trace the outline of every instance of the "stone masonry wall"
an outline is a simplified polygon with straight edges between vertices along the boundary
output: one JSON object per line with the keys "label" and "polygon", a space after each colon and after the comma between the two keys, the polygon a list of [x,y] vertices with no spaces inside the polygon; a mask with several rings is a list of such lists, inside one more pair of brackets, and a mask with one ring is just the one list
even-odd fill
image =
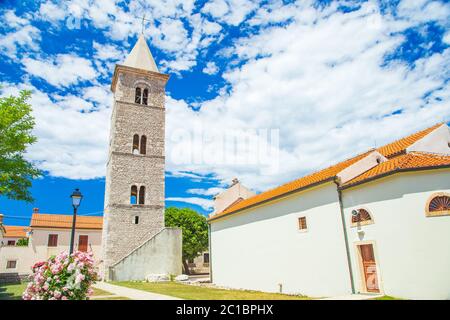
{"label": "stone masonry wall", "polygon": [[[124,70],[118,72],[118,79],[115,90],[111,128],[110,147],[106,180],[104,221],[102,242],[103,246],[103,264],[105,272],[112,265],[159,232],[164,228],[164,178],[165,160],[164,156],[165,116],[164,102],[165,92],[165,81],[156,75]],[[145,205],[130,205],[130,199],[131,185],[145,186]],[[133,137],[135,134],[147,136],[146,155],[132,154]],[[149,89],[148,106],[134,103],[136,86]],[[134,216],[139,216],[139,224],[134,223]]]}

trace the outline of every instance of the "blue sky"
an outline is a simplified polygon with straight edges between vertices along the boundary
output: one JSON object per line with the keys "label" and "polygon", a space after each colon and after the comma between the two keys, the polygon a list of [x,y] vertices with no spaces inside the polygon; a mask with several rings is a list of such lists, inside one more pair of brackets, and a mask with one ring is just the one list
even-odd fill
{"label": "blue sky", "polygon": [[[3,22],[0,28],[0,82],[4,96],[25,88],[33,90],[32,103],[36,120],[35,133],[39,141],[29,149],[27,157],[45,171],[45,176],[33,183],[32,192],[36,203],[26,203],[0,198],[0,210],[6,217],[6,224],[27,225],[33,206],[47,213],[67,213],[71,211],[69,195],[78,186],[85,196],[79,213],[100,215],[103,208],[104,179],[112,96],[109,87],[115,63],[121,63],[141,32],[141,18],[144,14],[147,20],[144,32],[160,71],[172,75],[167,85],[166,108],[166,205],[187,206],[205,214],[211,211],[212,197],[236,177],[253,190],[262,191],[338,161],[353,154],[385,143],[438,122],[450,120],[449,96],[450,92],[450,7],[446,1],[407,0],[397,1],[269,1],[227,0],[197,1],[87,0],[49,1],[2,1],[0,15]],[[257,149],[245,145],[246,138]],[[227,143],[229,137],[238,143]]]}

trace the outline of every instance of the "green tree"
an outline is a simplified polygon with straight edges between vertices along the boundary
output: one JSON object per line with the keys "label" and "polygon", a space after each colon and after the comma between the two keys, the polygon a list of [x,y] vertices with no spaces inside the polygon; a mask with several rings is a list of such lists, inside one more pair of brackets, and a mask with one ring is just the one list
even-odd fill
{"label": "green tree", "polygon": [[208,248],[208,225],[206,217],[191,209],[187,208],[182,208],[168,207],[165,212],[165,223],[167,227],[178,227],[182,229],[183,245],[182,247],[183,251],[182,257],[185,274],[189,274],[189,270],[187,262],[188,261],[196,257]]}
{"label": "green tree", "polygon": [[31,92],[27,90],[22,90],[18,96],[10,96],[0,98],[0,196],[5,196],[11,199],[31,202],[33,199],[29,190],[31,186],[31,180],[38,177],[42,174],[32,163],[24,159],[24,155],[28,146],[36,142],[36,138],[31,134],[35,124],[31,106],[28,102],[31,96]]}
{"label": "green tree", "polygon": [[16,246],[28,246],[29,240],[28,238],[21,238],[16,242]]}

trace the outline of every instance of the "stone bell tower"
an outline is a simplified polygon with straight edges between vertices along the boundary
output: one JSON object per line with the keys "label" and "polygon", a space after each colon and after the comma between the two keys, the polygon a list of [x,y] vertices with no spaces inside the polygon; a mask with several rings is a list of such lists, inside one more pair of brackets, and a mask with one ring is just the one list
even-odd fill
{"label": "stone bell tower", "polygon": [[164,212],[165,126],[165,86],[169,76],[159,72],[145,39],[142,33],[136,44],[122,65],[116,65],[112,81],[111,89],[114,94],[114,100],[111,121],[109,152],[107,167],[103,233],[102,237],[103,267],[104,274],[106,279],[110,278],[108,274],[110,267],[120,261],[131,252],[161,231],[164,227]]}

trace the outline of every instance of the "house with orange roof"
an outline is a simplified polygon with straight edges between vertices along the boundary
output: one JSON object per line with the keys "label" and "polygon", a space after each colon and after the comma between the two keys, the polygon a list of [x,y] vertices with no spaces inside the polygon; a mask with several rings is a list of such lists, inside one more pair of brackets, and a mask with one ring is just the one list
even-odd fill
{"label": "house with orange roof", "polygon": [[21,239],[27,239],[28,237],[27,233],[29,230],[29,228],[25,226],[8,226],[6,225],[2,228],[4,228],[4,233],[1,235],[0,240],[0,246],[14,246],[16,245],[18,240]]}
{"label": "house with orange roof", "polygon": [[[2,274],[16,274],[20,276],[24,276],[31,273],[31,268],[36,262],[44,260],[63,251],[69,251],[72,222],[72,215],[52,214],[47,214],[39,213],[39,208],[34,208],[29,226],[4,226],[6,232],[0,240],[0,279]],[[79,215],[76,220],[75,239],[74,248],[81,251],[92,252],[98,264],[100,263],[103,217],[99,216],[85,216]],[[28,246],[16,246],[17,240],[21,238],[28,238]]]}
{"label": "house with orange roof", "polygon": [[212,282],[218,285],[235,288],[308,295],[314,297],[341,296],[351,294],[381,294],[413,299],[450,299],[450,188],[450,130],[446,124],[441,123],[379,148],[370,150],[343,161],[270,190],[245,198],[228,199],[230,205],[221,210],[217,210],[209,217],[210,231],[210,265]]}

